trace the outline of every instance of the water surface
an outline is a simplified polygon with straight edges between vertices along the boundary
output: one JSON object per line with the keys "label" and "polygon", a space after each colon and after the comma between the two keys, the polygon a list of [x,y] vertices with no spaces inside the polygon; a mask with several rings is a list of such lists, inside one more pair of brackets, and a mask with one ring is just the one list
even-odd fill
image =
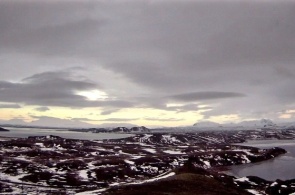
{"label": "water surface", "polygon": [[73,139],[92,140],[113,139],[118,139],[133,136],[133,134],[113,133],[100,133],[82,132],[78,132],[70,131],[63,129],[51,129],[31,128],[5,128],[11,131],[7,132],[0,132],[0,136],[11,137],[23,138],[27,138],[29,136],[41,136],[52,135],[59,136],[65,138]]}
{"label": "water surface", "polygon": [[232,166],[230,171],[228,173],[238,177],[250,176],[257,176],[263,178],[267,180],[273,180],[280,179],[284,180],[291,179],[295,179],[295,140],[261,140],[257,141],[249,141],[241,145],[253,146],[260,148],[265,148],[280,147],[286,149],[287,153],[273,159],[257,163],[249,164],[244,165]]}

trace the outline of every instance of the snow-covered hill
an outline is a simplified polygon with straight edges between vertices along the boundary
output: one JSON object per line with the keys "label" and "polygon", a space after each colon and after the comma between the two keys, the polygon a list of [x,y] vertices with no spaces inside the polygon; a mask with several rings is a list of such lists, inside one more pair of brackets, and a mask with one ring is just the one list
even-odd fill
{"label": "snow-covered hill", "polygon": [[268,119],[263,119],[259,120],[255,120],[247,121],[243,121],[237,124],[238,125],[240,126],[255,127],[261,128],[266,127],[275,127],[276,125],[275,123]]}
{"label": "snow-covered hill", "polygon": [[237,123],[231,123],[221,124],[209,121],[202,121],[194,124],[192,128],[201,129],[220,130],[228,129],[227,130],[237,129],[241,130],[246,129],[246,130],[261,129],[267,128],[271,129],[275,129],[279,126],[272,121],[268,119],[263,119],[259,120],[254,120],[244,121]]}

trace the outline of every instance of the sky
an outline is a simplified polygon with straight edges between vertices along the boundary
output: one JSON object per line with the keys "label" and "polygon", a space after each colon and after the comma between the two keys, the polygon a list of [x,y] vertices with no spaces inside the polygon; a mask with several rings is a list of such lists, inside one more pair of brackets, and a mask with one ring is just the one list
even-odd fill
{"label": "sky", "polygon": [[63,126],[68,125],[93,126],[124,123],[149,126],[189,126],[201,121],[211,121],[221,123],[267,118],[277,121],[293,121],[295,116],[295,2],[291,0],[274,1],[268,0],[218,0],[171,0],[103,0],[99,1],[35,0],[1,0],[0,5],[0,123],[24,123],[42,125]]}

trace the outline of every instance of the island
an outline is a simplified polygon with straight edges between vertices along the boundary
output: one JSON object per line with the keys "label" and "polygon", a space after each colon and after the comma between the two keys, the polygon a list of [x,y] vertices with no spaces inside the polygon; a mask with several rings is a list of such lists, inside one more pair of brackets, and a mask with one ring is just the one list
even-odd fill
{"label": "island", "polygon": [[8,131],[10,130],[0,127],[0,132],[3,131],[7,132]]}

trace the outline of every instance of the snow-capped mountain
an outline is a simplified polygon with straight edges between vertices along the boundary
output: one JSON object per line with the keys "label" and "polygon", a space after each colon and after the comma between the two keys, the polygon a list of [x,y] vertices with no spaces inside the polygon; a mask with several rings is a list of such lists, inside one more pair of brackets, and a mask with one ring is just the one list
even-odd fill
{"label": "snow-capped mountain", "polygon": [[239,123],[236,124],[240,126],[251,127],[263,128],[270,127],[274,127],[277,125],[274,122],[268,119],[262,119],[260,120],[255,120],[247,121],[243,121]]}
{"label": "snow-capped mountain", "polygon": [[193,127],[196,128],[201,128],[210,129],[214,130],[215,128],[216,130],[229,129],[227,130],[234,129],[257,129],[268,128],[273,129],[277,128],[277,125],[272,121],[268,119],[263,119],[259,120],[254,120],[244,121],[237,123],[231,123],[221,124],[209,121],[202,121],[194,124]]}

